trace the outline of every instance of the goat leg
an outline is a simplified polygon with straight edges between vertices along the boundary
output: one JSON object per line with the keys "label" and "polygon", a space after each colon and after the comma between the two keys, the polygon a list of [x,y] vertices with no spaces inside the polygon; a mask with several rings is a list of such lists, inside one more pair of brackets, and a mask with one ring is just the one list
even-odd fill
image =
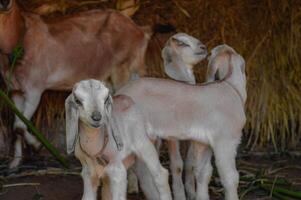
{"label": "goat leg", "polygon": [[168,172],[160,163],[158,153],[156,149],[149,139],[145,138],[143,142],[141,141],[143,145],[136,145],[141,147],[137,150],[136,154],[138,157],[140,159],[145,163],[151,174],[153,178],[155,184],[160,195],[160,200],[172,200],[171,193],[168,181]]}
{"label": "goat leg", "polygon": [[[41,146],[38,140],[32,135],[27,131],[27,128],[25,124],[16,116],[15,115],[14,130],[15,134],[17,134],[17,138],[15,142],[14,143],[15,148],[14,155],[14,159],[10,162],[9,167],[11,169],[15,168],[21,163],[23,154],[22,151],[22,141],[23,137],[24,137],[27,143],[33,146],[37,149]],[[34,91],[26,93],[24,95],[18,93],[15,93],[11,96],[16,106],[23,114],[27,119],[30,119],[34,113],[38,106],[40,100],[41,94],[39,91]]]}
{"label": "goat leg", "polygon": [[197,190],[196,195],[196,199],[201,200],[210,200],[209,195],[208,186],[211,178],[212,172],[213,169],[211,164],[212,150],[208,146],[198,143],[194,142],[193,141],[191,145],[194,145],[194,156],[195,160],[194,165],[194,172],[196,179],[196,186]]}
{"label": "goat leg", "polygon": [[183,161],[180,152],[180,144],[178,141],[174,140],[169,140],[168,142],[168,146],[170,161],[170,167],[172,175],[172,182],[173,196],[175,200],[186,200],[184,187],[183,183],[182,178],[183,165]]}
{"label": "goat leg", "polygon": [[127,172],[125,167],[122,162],[112,162],[114,163],[110,163],[106,168],[106,173],[109,177],[110,181],[110,189],[112,197],[112,200],[126,200],[126,196],[127,180]]}

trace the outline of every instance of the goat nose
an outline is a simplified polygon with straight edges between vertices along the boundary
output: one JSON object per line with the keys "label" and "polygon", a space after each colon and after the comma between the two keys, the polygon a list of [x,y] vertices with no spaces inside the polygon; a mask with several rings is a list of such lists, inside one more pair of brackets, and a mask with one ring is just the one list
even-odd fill
{"label": "goat nose", "polygon": [[100,121],[102,117],[100,112],[98,111],[94,111],[92,114],[91,118],[95,121]]}
{"label": "goat nose", "polygon": [[201,49],[201,50],[206,52],[207,50],[206,46],[202,44],[198,47]]}

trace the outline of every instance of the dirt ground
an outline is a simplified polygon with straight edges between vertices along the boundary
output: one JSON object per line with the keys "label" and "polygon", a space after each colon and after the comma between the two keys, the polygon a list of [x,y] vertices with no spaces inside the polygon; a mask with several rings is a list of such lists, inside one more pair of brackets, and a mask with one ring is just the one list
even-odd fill
{"label": "dirt ground", "polygon": [[[3,200],[80,200],[81,198],[83,187],[81,177],[79,176],[80,166],[76,162],[72,164],[72,170],[64,171],[60,168],[58,164],[46,160],[40,161],[40,160],[35,162],[29,161],[22,166],[19,172],[9,173],[9,175],[5,169],[5,162],[0,169],[0,184],[2,187],[0,193],[0,199]],[[299,158],[288,156],[245,156],[238,159],[238,167],[241,175],[240,188],[240,193],[251,183],[244,180],[247,174],[254,174],[259,179],[269,178],[273,180],[284,178],[292,185],[288,186],[296,190],[301,190],[301,159]],[[216,200],[223,199],[222,194],[222,188],[215,171],[210,186],[211,199]],[[251,192],[241,199],[251,200],[258,199],[276,199],[263,190],[259,189]],[[129,200],[144,200],[143,194],[139,194],[131,195],[127,196]],[[167,167],[168,161],[163,164]]]}

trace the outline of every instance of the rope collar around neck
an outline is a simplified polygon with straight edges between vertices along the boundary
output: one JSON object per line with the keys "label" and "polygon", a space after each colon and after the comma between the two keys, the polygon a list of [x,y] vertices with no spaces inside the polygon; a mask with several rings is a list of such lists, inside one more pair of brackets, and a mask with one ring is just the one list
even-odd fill
{"label": "rope collar around neck", "polygon": [[94,155],[90,155],[84,148],[81,143],[81,139],[80,134],[78,134],[78,138],[79,146],[83,153],[87,155],[87,156],[93,160],[96,160],[97,163],[102,166],[106,166],[109,162],[109,161],[103,154],[105,149],[107,145],[109,140],[109,136],[106,130],[104,137],[104,141],[102,146],[100,150]]}

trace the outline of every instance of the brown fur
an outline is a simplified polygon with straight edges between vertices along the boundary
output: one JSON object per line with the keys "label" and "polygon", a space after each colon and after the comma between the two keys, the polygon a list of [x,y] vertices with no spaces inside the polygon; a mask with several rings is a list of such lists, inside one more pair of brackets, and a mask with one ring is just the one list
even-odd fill
{"label": "brown fur", "polygon": [[12,9],[9,12],[5,13],[0,13],[0,54],[1,52],[5,54],[11,53],[13,49],[16,45],[21,37],[23,33],[23,26],[24,22],[19,9],[15,2],[14,1]]}
{"label": "brown fur", "polygon": [[[64,90],[69,90],[74,83],[85,78],[94,78],[103,80],[107,78],[114,72],[112,80],[114,85],[118,87],[126,82],[129,77],[129,71],[135,70],[139,72],[144,72],[144,55],[148,40],[142,29],[138,27],[127,17],[113,10],[95,10],[73,14],[73,15],[47,20],[42,19],[39,15],[26,12],[21,13],[16,4],[8,15],[4,14],[0,15],[0,41],[8,41],[5,43],[1,42],[0,47],[3,52],[10,53],[12,49],[20,39],[23,25],[25,26],[25,32],[23,40],[25,54],[19,65],[13,73],[14,77],[14,84],[15,89],[25,90],[38,85],[41,89]],[[58,72],[58,76],[65,72],[67,74],[56,81],[49,80],[49,76],[54,74]]]}

